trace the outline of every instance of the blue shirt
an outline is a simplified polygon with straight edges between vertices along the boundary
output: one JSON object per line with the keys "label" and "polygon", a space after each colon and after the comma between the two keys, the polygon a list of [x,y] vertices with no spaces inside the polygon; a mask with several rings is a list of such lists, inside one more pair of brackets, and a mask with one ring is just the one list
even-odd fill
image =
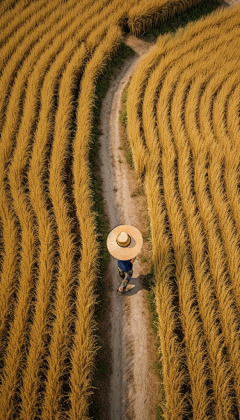
{"label": "blue shirt", "polygon": [[118,266],[121,270],[125,272],[130,272],[128,271],[132,270],[132,265],[131,260],[124,261],[120,260],[118,260]]}

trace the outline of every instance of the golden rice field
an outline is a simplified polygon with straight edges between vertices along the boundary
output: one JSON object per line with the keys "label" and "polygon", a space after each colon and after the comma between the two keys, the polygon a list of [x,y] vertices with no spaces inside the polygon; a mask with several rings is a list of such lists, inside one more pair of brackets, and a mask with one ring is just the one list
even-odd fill
{"label": "golden rice field", "polygon": [[156,277],[156,300],[159,319],[159,332],[163,356],[164,383],[166,395],[165,418],[179,420],[188,418],[230,420],[239,418],[240,410],[240,189],[240,6],[215,12],[207,18],[178,31],[175,36],[167,35],[158,39],[156,46],[139,65],[131,81],[128,93],[128,134],[132,147],[135,166],[138,172],[145,180],[152,234],[154,270]]}
{"label": "golden rice field", "polygon": [[[127,26],[136,34],[194,3],[189,1],[103,0],[58,0],[53,2],[45,0],[6,0],[0,3],[0,134],[0,262],[1,266],[0,299],[0,418],[4,420],[16,418],[24,420],[43,419],[82,419],[88,417],[89,397],[92,391],[92,375],[96,350],[94,308],[96,300],[95,291],[99,254],[96,225],[90,186],[89,156],[96,82],[112,55],[117,52],[124,31]],[[236,248],[235,215],[231,212],[227,220],[233,231],[233,240]],[[226,202],[221,222],[223,224],[230,204]],[[222,202],[226,194],[225,189],[218,191]],[[230,198],[235,202],[239,199],[234,190]],[[219,241],[221,258],[226,259],[222,246]],[[233,120],[232,130],[237,130]],[[237,156],[233,153],[234,158],[237,166]]]}

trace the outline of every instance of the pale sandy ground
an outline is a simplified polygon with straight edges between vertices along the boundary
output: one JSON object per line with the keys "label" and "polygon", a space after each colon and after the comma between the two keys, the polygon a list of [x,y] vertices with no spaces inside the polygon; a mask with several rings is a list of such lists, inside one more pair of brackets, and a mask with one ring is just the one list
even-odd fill
{"label": "pale sandy ground", "polygon": [[[140,259],[134,263],[133,277],[130,282],[131,288],[121,297],[116,292],[121,280],[118,274],[116,260],[112,257],[107,271],[109,277],[111,309],[110,315],[111,329],[112,373],[110,379],[110,404],[111,420],[135,419],[142,420],[156,419],[156,406],[159,397],[158,380],[153,367],[153,361],[156,360],[155,338],[151,329],[146,299],[147,292],[142,287],[140,276],[146,274],[150,271],[150,252],[145,244],[143,253],[149,261],[141,264]],[[104,202],[111,229],[120,224],[132,224],[142,231],[146,230],[147,210],[146,200],[142,197],[131,197],[132,193],[138,186],[135,174],[126,162],[124,154],[121,148],[119,118],[119,112],[123,90],[141,59],[151,48],[151,44],[142,41],[130,35],[125,41],[136,51],[135,56],[127,60],[118,72],[112,79],[109,90],[102,104],[101,123],[102,135],[100,139],[101,145],[100,155],[101,163],[101,174],[103,182],[103,188]]]}
{"label": "pale sandy ground", "polygon": [[240,4],[240,0],[224,0],[225,2],[226,3],[230,6],[234,6],[238,4],[239,2]]}

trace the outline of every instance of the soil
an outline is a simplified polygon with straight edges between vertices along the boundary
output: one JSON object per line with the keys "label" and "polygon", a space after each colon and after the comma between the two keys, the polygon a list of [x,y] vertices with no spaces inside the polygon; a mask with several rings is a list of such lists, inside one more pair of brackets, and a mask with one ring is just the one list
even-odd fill
{"label": "soil", "polygon": [[[155,372],[153,363],[157,359],[156,348],[156,339],[150,325],[150,317],[147,305],[147,292],[144,288],[143,283],[144,276],[151,271],[151,250],[148,242],[144,240],[144,245],[141,252],[133,266],[133,276],[129,284],[129,288],[124,295],[117,295],[117,289],[122,281],[118,274],[117,261],[111,256],[106,275],[108,308],[105,327],[105,338],[109,338],[110,348],[109,361],[111,373],[105,383],[101,385],[103,398],[102,403],[105,407],[104,419],[118,420],[129,419],[146,419],[150,420],[156,418],[156,407],[159,397],[159,380]],[[109,221],[109,231],[120,224],[130,224],[136,226],[142,233],[145,238],[148,234],[148,214],[146,198],[142,193],[138,194],[142,187],[134,171],[127,162],[125,156],[126,150],[122,128],[119,121],[119,116],[122,105],[122,95],[123,91],[140,60],[151,49],[152,44],[140,40],[133,36],[129,36],[123,41],[135,51],[135,55],[127,59],[122,67],[116,71],[110,82],[110,86],[106,96],[103,101],[101,113],[100,160],[102,187],[105,211]]]}

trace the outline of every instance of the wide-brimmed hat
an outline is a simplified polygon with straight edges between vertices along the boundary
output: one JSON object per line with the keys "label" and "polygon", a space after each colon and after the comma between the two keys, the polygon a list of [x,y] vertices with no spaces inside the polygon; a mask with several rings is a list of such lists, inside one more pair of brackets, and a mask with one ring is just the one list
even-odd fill
{"label": "wide-brimmed hat", "polygon": [[107,239],[107,246],[109,251],[112,256],[119,260],[123,260],[124,261],[129,260],[135,257],[140,251],[142,247],[143,241],[142,234],[138,229],[133,226],[129,225],[119,225],[110,232]]}

